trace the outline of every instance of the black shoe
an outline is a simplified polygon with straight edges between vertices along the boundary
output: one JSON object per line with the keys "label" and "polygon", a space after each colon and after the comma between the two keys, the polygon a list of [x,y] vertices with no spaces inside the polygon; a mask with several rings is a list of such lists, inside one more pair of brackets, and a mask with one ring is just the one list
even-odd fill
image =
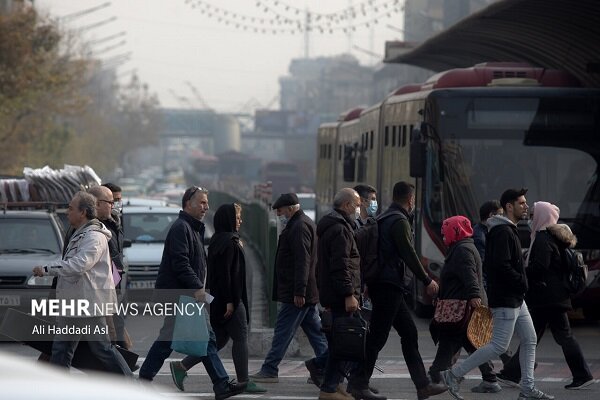
{"label": "black shoe", "polygon": [[356,400],[387,400],[387,397],[374,393],[369,389],[368,388],[366,389],[352,389],[348,391],[352,396]]}
{"label": "black shoe", "polygon": [[423,400],[435,395],[440,394],[448,390],[448,388],[445,384],[439,383],[429,383],[427,386],[417,390],[417,394],[418,400]]}
{"label": "black shoe", "polygon": [[237,395],[243,392],[246,388],[247,382],[242,383],[238,383],[234,380],[226,382],[225,389],[215,392],[215,400],[223,400],[230,397]]}
{"label": "black shoe", "polygon": [[324,373],[323,369],[319,368],[318,367],[315,362],[315,358],[305,361],[305,365],[310,375],[310,379],[311,379],[313,384],[315,384],[319,389],[323,381]]}
{"label": "black shoe", "polygon": [[585,388],[595,383],[593,377],[590,377],[590,378],[578,380],[573,380],[573,382],[569,384],[564,386],[566,390],[567,389],[572,390],[577,390]]}
{"label": "black shoe", "polygon": [[496,379],[501,383],[510,387],[519,388],[520,388],[520,386],[519,379],[504,374],[503,372],[496,374]]}

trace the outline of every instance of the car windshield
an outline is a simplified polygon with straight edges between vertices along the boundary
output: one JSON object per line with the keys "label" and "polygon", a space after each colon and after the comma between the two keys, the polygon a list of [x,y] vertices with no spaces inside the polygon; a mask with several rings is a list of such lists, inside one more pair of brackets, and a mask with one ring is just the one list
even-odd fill
{"label": "car windshield", "polygon": [[176,211],[171,214],[163,213],[128,213],[124,210],[123,221],[124,237],[130,239],[135,242],[164,242],[168,232],[172,224],[178,217],[178,212]]}
{"label": "car windshield", "polygon": [[303,197],[299,196],[299,200],[300,208],[304,210],[314,210],[315,208],[315,197]]}
{"label": "car windshield", "polygon": [[0,218],[0,253],[4,254],[11,253],[37,253],[60,254],[61,250],[58,236],[49,219],[19,218]]}

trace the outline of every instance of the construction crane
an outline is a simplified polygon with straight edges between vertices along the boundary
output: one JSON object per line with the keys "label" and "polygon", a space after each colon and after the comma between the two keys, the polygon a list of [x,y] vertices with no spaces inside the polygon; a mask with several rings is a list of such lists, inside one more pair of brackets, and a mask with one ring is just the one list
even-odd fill
{"label": "construction crane", "polygon": [[187,81],[185,81],[186,84],[190,89],[200,104],[202,108],[208,111],[214,112],[214,111],[208,104],[197,89],[191,82]]}

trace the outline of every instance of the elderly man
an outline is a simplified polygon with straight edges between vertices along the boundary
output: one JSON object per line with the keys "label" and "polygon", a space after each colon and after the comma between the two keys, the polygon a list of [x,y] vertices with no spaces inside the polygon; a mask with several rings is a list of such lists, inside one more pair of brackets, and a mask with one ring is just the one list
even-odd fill
{"label": "elderly man", "polygon": [[[206,280],[207,261],[203,242],[205,227],[202,220],[209,208],[208,199],[208,190],[194,186],[187,189],[182,198],[182,210],[179,214],[179,218],[173,223],[166,237],[163,253],[155,288],[159,291],[177,292],[183,294],[191,292],[199,302],[208,302],[204,287]],[[209,324],[209,340],[206,356],[200,358],[203,363],[212,382],[216,400],[221,400],[243,392],[247,384],[230,381],[218,354],[215,334]],[[139,373],[140,379],[151,380],[156,376],[165,361],[172,352],[171,345],[175,321],[175,316],[167,316],[157,339],[151,347]],[[203,311],[208,325],[209,321],[208,313]]]}
{"label": "elderly man", "polygon": [[[113,276],[117,276],[118,282],[115,282],[116,289],[120,289],[121,284],[120,279],[123,273],[124,268],[123,259],[123,232],[119,216],[114,210],[115,202],[113,197],[113,193],[108,187],[102,186],[94,186],[87,191],[97,198],[97,218],[111,231],[111,237],[108,243],[109,250],[113,265]],[[124,316],[117,313],[112,316],[112,321],[114,325],[116,339],[116,343],[120,346],[127,349],[131,348],[131,342],[125,332],[125,323]]]}
{"label": "elderly man", "polygon": [[278,314],[271,348],[260,370],[249,378],[259,382],[278,382],[278,366],[298,328],[302,327],[307,336],[316,356],[305,363],[316,386],[320,384],[327,357],[327,342],[321,330],[321,323],[317,307],[319,300],[315,275],[317,238],[315,224],[300,208],[297,195],[293,193],[281,194],[272,206],[284,227],[279,238],[275,263],[275,272],[273,280],[273,300],[280,302],[281,306]]}
{"label": "elderly man", "polygon": [[[318,259],[319,293],[322,306],[331,312],[332,320],[345,316],[358,310],[360,293],[360,257],[354,237],[355,222],[357,211],[361,203],[360,197],[356,191],[350,188],[343,188],[334,197],[334,210],[320,220],[317,229],[317,233],[319,237],[318,250]],[[339,385],[342,379],[340,372],[345,366],[339,361],[333,358],[330,352],[327,362],[324,378],[319,396],[319,400],[345,400],[349,398],[349,394]],[[330,341],[330,335],[326,338]]]}
{"label": "elderly man", "polygon": [[111,237],[110,231],[96,219],[96,207],[97,199],[88,193],[78,191],[70,202],[67,215],[68,220],[74,231],[67,246],[62,260],[56,264],[37,267],[33,270],[35,276],[53,275],[58,276],[57,289],[57,298],[67,300],[89,300],[91,315],[79,314],[73,310],[65,309],[63,314],[57,318],[57,326],[82,328],[82,333],[86,327],[89,333],[71,334],[60,333],[55,336],[50,362],[65,367],[69,368],[76,349],[82,338],[87,340],[91,351],[107,371],[132,376],[131,371],[123,358],[111,344],[108,334],[106,319],[104,313],[98,311],[103,305],[117,301],[111,269],[111,260],[108,247],[108,241]]}

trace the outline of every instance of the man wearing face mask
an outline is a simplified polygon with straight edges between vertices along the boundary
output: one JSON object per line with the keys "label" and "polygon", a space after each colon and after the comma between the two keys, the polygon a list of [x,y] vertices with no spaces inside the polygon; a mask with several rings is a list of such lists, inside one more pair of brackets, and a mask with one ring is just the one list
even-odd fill
{"label": "man wearing face mask", "polygon": [[406,267],[410,268],[416,278],[426,286],[427,293],[432,296],[438,292],[438,285],[426,273],[414,248],[412,226],[413,214],[415,206],[415,186],[402,181],[395,184],[393,190],[393,201],[388,209],[377,217],[379,232],[379,272],[376,278],[369,282],[369,292],[372,304],[372,311],[370,323],[370,333],[367,337],[366,361],[350,379],[351,393],[356,399],[378,400],[383,397],[373,394],[368,385],[379,353],[386,343],[392,326],[401,338],[402,352],[412,380],[417,390],[417,399],[422,400],[447,390],[446,385],[431,383],[426,373],[418,347],[418,331],[404,299],[404,278]]}
{"label": "man wearing face mask", "polygon": [[277,318],[272,345],[260,370],[249,378],[257,382],[270,383],[278,382],[278,366],[282,359],[298,328],[301,326],[307,336],[316,356],[305,363],[314,384],[320,386],[328,353],[327,341],[321,330],[321,323],[317,307],[319,296],[315,274],[316,263],[317,237],[315,224],[300,208],[297,195],[293,193],[281,194],[272,206],[284,227],[279,237],[276,255],[273,282],[273,300],[282,303]]}
{"label": "man wearing face mask", "polygon": [[369,185],[364,185],[356,185],[353,189],[359,194],[361,202],[359,215],[356,219],[356,222],[358,229],[366,224],[369,217],[373,218],[376,214],[378,209],[378,205],[376,197],[377,192],[375,188]]}

